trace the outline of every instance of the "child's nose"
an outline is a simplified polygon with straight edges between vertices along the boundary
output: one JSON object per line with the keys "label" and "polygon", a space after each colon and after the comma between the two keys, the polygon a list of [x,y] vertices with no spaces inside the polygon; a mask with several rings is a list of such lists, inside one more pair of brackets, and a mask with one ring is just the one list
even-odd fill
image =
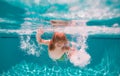
{"label": "child's nose", "polygon": [[57,42],[60,44],[62,44],[62,42]]}

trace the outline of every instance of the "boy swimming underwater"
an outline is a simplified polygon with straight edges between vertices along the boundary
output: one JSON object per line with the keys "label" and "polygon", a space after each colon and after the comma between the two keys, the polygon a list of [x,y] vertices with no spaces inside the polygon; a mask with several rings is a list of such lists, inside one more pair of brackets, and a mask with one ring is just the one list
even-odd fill
{"label": "boy swimming underwater", "polygon": [[[71,51],[71,49],[69,45],[67,44],[69,44],[68,40],[65,35],[64,33],[58,32],[54,32],[54,34],[51,40],[45,40],[41,38],[41,36],[44,32],[43,29],[38,29],[37,31],[36,38],[38,43],[48,45],[48,52],[51,59],[56,60],[63,59],[61,58],[65,57],[65,53],[70,59],[71,53],[70,49]],[[57,20],[59,21],[55,20],[50,22],[52,23],[51,24],[54,26],[61,26],[59,25],[65,26],[69,23],[68,22]]]}
{"label": "boy swimming underwater", "polygon": [[44,33],[42,29],[38,29],[37,32],[36,36],[38,43],[48,45],[48,52],[51,59],[56,60],[60,59],[63,55],[69,52],[70,48],[68,45],[68,41],[64,33],[56,32],[54,34],[51,40],[47,40],[41,39],[41,37],[40,36]]}
{"label": "boy swimming underwater", "polygon": [[[67,56],[67,57],[71,62],[72,63],[77,66],[84,66],[88,64],[90,59],[89,53],[88,55],[84,50],[85,49],[83,49],[79,51],[74,47],[70,47],[69,44],[72,43],[67,40],[69,39],[67,39],[65,34],[60,32],[54,32],[54,34],[51,40],[45,40],[41,38],[41,36],[44,32],[43,29],[38,29],[37,31],[36,38],[38,43],[48,45],[48,51],[49,57],[53,60],[59,60],[64,59],[65,56]],[[60,21],[61,20],[55,21],[54,19],[54,23],[52,20],[51,23],[54,27],[55,26],[69,26],[65,24],[67,24],[70,22]]]}

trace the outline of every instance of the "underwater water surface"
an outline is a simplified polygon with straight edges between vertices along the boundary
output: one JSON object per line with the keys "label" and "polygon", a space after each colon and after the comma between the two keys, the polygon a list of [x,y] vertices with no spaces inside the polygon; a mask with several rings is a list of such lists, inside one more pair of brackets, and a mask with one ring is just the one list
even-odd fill
{"label": "underwater water surface", "polygon": [[[29,76],[62,76],[119,76],[120,74],[120,12],[120,5],[119,0],[85,0],[87,1],[79,0],[73,0],[69,1],[65,0],[14,0],[0,0],[0,76],[24,76],[28,75]],[[79,49],[82,49],[90,55],[90,62],[85,66],[84,67],[76,66],[68,60],[62,61],[54,61],[48,57],[48,46],[42,45],[37,43],[35,35],[36,35],[36,31],[39,27],[43,28],[45,32],[42,36],[43,39],[51,39],[52,37],[54,32],[64,32],[66,35],[68,40],[71,41],[76,42],[78,46],[75,46]],[[61,27],[55,28],[50,24],[50,20],[63,20],[68,21],[73,20],[77,20],[78,22],[76,26],[68,27]]]}

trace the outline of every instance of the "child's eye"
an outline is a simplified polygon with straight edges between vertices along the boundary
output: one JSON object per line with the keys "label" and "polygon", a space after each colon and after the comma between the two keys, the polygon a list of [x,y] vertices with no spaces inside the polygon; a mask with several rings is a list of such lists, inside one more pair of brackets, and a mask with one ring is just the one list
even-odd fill
{"label": "child's eye", "polygon": [[61,40],[61,42],[64,42],[64,40]]}

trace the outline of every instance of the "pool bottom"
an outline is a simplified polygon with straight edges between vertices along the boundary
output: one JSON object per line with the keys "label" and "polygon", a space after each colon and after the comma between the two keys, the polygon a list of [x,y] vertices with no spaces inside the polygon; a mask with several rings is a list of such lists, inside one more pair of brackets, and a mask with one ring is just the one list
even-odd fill
{"label": "pool bottom", "polygon": [[53,76],[119,76],[119,68],[117,67],[115,67],[111,70],[110,68],[114,65],[113,62],[109,62],[108,58],[104,59],[102,59],[101,63],[94,67],[95,68],[87,67],[83,68],[73,67],[69,67],[63,68],[59,66],[55,66],[57,65],[50,67],[46,65],[42,66],[38,65],[40,64],[24,61],[23,61],[19,64],[18,64],[15,66],[14,66],[6,72],[4,72],[0,75],[3,76],[28,76],[26,75],[31,76],[50,76],[48,75]]}

